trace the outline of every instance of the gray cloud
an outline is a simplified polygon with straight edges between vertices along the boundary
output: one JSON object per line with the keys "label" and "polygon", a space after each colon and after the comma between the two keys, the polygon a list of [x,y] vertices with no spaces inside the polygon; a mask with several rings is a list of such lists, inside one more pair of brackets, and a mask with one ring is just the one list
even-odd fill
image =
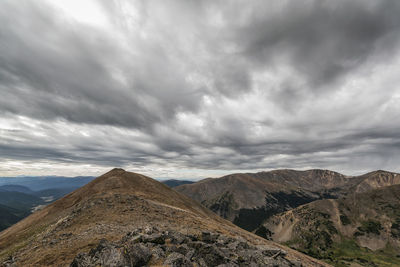
{"label": "gray cloud", "polygon": [[397,165],[400,139],[398,126],[400,93],[398,73],[400,69],[399,39],[400,33],[400,3],[394,0],[372,1],[304,1],[255,2],[233,1],[228,5],[221,1],[96,1],[59,3],[44,1],[10,1],[0,2],[0,157],[3,167],[0,172],[23,174],[17,163],[29,164],[26,171],[43,172],[47,166],[62,166],[69,173],[74,166],[91,165],[90,171],[113,166],[128,167],[155,176],[201,176],[218,174],[223,171],[283,168],[329,168],[350,173],[383,168],[400,171]]}
{"label": "gray cloud", "polygon": [[238,42],[242,43],[244,55],[262,68],[270,65],[281,64],[282,56],[288,58],[288,62],[310,82],[310,86],[318,89],[347,74],[353,69],[363,64],[376,53],[381,57],[386,55],[385,59],[398,49],[394,46],[398,43],[400,20],[398,14],[400,2],[389,0],[385,1],[309,1],[303,2],[287,1],[278,8],[279,12],[268,11],[269,5],[264,5],[254,11],[246,24],[238,29]]}

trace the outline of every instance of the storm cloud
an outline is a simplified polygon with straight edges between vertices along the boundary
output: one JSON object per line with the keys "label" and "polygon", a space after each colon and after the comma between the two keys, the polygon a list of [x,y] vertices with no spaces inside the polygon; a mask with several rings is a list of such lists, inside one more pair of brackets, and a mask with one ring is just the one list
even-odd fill
{"label": "storm cloud", "polygon": [[4,0],[0,4],[0,175],[30,174],[97,175],[111,167],[122,167],[156,177],[194,178],[218,175],[235,171],[251,171],[281,168],[325,168],[351,174],[377,169],[399,171],[400,149],[400,53],[400,2],[395,0],[281,1],[93,1],[18,1]]}

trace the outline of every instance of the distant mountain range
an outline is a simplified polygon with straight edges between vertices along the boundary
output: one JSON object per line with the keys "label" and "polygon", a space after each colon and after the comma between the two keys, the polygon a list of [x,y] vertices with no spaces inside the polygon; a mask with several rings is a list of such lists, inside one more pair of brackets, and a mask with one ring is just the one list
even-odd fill
{"label": "distant mountain range", "polygon": [[182,185],[188,184],[192,184],[196,182],[188,180],[181,180],[172,179],[168,180],[159,181],[161,182],[172,188]]}
{"label": "distant mountain range", "polygon": [[[167,180],[160,183],[150,178],[118,169],[114,170],[94,180],[90,177],[62,178],[58,188],[46,188],[42,180],[37,180],[39,184],[34,185],[33,178],[27,180],[32,188],[17,183],[0,185],[0,228],[12,226],[0,234],[0,266],[3,259],[8,264],[59,265],[84,266],[89,262],[93,265],[104,265],[104,260],[110,257],[123,265],[127,258],[116,252],[123,248],[129,253],[136,254],[128,244],[135,235],[140,236],[140,246],[151,246],[148,262],[155,263],[154,258],[158,258],[157,264],[173,262],[168,255],[179,250],[174,256],[177,262],[195,263],[199,266],[216,263],[199,256],[205,263],[196,258],[188,257],[176,244],[173,251],[169,251],[155,240],[147,242],[152,234],[162,239],[176,238],[184,232],[185,251],[192,251],[193,242],[203,242],[201,246],[212,246],[223,262],[236,262],[240,267],[252,263],[268,266],[268,258],[253,255],[267,255],[271,250],[259,252],[258,245],[278,247],[286,251],[284,257],[279,256],[275,262],[276,266],[298,266],[295,259],[307,266],[329,266],[275,243],[263,243],[272,240],[338,267],[347,266],[400,266],[400,174],[380,170],[357,176],[347,176],[333,171],[316,169],[304,171],[288,170],[277,170],[268,172],[231,174],[220,178],[208,178],[198,182],[175,180]],[[248,242],[247,256],[237,254],[241,249],[232,249],[230,242],[239,236]],[[218,238],[205,242],[202,236],[207,229]],[[27,240],[34,240],[35,252],[25,244]],[[221,249],[232,254],[235,260],[217,252]],[[15,223],[30,213],[34,207],[41,207],[26,219]],[[76,190],[76,184],[92,181]],[[263,239],[259,238],[243,230],[251,231]],[[97,243],[102,237],[109,241]],[[221,218],[209,211],[205,207],[218,214]],[[27,255],[38,255],[30,259]],[[129,236],[121,236],[132,231]],[[65,244],[75,244],[71,248]],[[70,179],[67,184],[63,179]],[[239,258],[244,260],[242,266]]]}
{"label": "distant mountain range", "polygon": [[188,266],[328,266],[328,265],[294,250],[259,237],[240,228],[225,220],[193,200],[161,183],[148,177],[118,169],[114,169],[35,213],[0,233],[0,264],[22,266]]}
{"label": "distant mountain range", "polygon": [[[35,211],[77,189],[91,181],[96,177],[88,176],[70,177],[50,176],[44,177],[0,177],[0,206],[0,231],[10,226]],[[161,182],[171,187],[175,187],[180,185],[193,183],[192,181],[180,180],[166,180]]]}
{"label": "distant mountain range", "polygon": [[28,188],[33,191],[39,191],[47,189],[60,188],[78,188],[86,184],[96,177],[90,176],[64,177],[62,176],[25,176],[23,177],[0,177],[0,186],[7,185],[20,185]]}
{"label": "distant mountain range", "polygon": [[[352,261],[364,264],[371,264],[366,266],[400,266],[400,263],[391,249],[396,241],[388,237],[388,230],[374,239],[376,243],[388,245],[390,249],[378,248],[384,250],[383,254],[390,253],[387,257],[372,253],[356,254],[336,253],[332,250],[338,246],[351,245],[354,250],[369,246],[361,240],[366,240],[368,235],[362,235],[356,238],[351,237],[359,226],[361,230],[371,225],[386,225],[386,229],[394,226],[396,234],[397,217],[392,213],[396,211],[398,199],[394,198],[397,186],[400,182],[400,174],[380,170],[357,176],[346,176],[339,173],[327,170],[310,170],[306,171],[284,170],[276,170],[269,172],[234,174],[214,179],[208,179],[192,184],[179,186],[174,189],[198,201],[218,214],[245,229],[254,232],[262,237],[284,243],[310,255],[327,261],[337,266],[345,266]],[[331,214],[339,205],[346,206],[345,211],[353,227],[350,234],[336,243],[337,239],[344,234],[336,228],[338,215]],[[373,203],[376,199],[374,192],[387,193],[389,197],[379,202],[381,206]],[[368,210],[369,220],[365,214],[355,212],[356,208]],[[386,221],[373,220],[373,216],[383,216]],[[335,261],[328,255],[334,255],[339,258]],[[328,249],[328,253],[322,253],[320,249]],[[347,263],[341,259],[347,254]],[[354,206],[349,206],[350,201],[354,201]],[[314,207],[319,207],[320,211],[315,211]],[[329,244],[320,244],[321,240]],[[374,260],[371,255],[378,255]],[[389,265],[394,261],[396,265]],[[329,232],[329,229],[338,233]],[[389,210],[383,209],[387,206]]]}
{"label": "distant mountain range", "polygon": [[55,176],[49,176],[45,177],[0,177],[0,231],[12,225],[30,214],[34,211],[43,207],[91,181],[95,177],[72,177],[74,178]]}

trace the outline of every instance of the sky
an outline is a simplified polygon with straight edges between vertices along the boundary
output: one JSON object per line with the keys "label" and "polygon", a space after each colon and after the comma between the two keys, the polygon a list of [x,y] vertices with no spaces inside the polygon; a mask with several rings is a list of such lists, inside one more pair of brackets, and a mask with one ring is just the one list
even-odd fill
{"label": "sky", "polygon": [[157,178],[199,179],[232,173],[286,168],[299,169],[321,168],[334,170],[350,175],[381,169],[400,172],[400,0],[369,0],[189,1],[151,1],[72,0],[64,1],[40,0],[1,0],[0,5],[0,176],[33,175],[99,175],[114,167],[120,167]]}

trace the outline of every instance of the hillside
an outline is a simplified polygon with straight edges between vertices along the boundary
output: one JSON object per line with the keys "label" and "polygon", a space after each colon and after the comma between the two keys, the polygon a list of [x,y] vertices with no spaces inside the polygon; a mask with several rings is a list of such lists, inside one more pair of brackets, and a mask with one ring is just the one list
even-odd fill
{"label": "hillside", "polygon": [[349,190],[349,192],[361,193],[366,192],[379,188],[393,185],[400,184],[400,174],[385,171],[381,170],[378,170],[356,177],[357,183],[354,183]]}
{"label": "hillside", "polygon": [[25,186],[10,184],[8,185],[4,185],[0,186],[0,192],[8,191],[9,192],[17,192],[29,194],[35,193],[29,188]]}
{"label": "hillside", "polygon": [[3,205],[13,208],[25,211],[29,211],[34,207],[41,204],[44,204],[44,202],[40,197],[33,195],[25,193],[10,191],[2,191],[4,192],[0,192],[0,204]]}
{"label": "hillside", "polygon": [[342,199],[332,200],[321,200],[310,203],[270,218],[263,225],[264,232],[271,239],[289,245],[312,256],[325,260],[337,266],[343,266],[347,263],[357,263],[363,266],[400,266],[400,185],[393,185],[362,193],[354,193]]}
{"label": "hillside", "polygon": [[[0,187],[0,203],[3,207],[3,210],[0,214],[0,231],[1,231],[29,215],[36,210],[42,208],[46,205],[60,198],[76,189],[77,188],[58,188],[46,189],[39,191],[34,191],[29,188],[25,186],[17,185],[4,185]],[[5,210],[12,210],[12,214],[11,214]]]}
{"label": "hillside", "polygon": [[17,185],[26,187],[33,191],[39,191],[47,189],[62,188],[78,188],[92,181],[96,177],[88,176],[67,177],[59,176],[28,176],[24,177],[0,177],[0,186],[7,185]]}
{"label": "hillside", "polygon": [[[74,266],[83,266],[84,261],[98,263],[99,257],[94,255],[107,255],[112,252],[122,257],[121,250],[126,244],[129,255],[138,255],[128,242],[139,242],[137,249],[147,251],[147,255],[156,255],[156,249],[168,249],[164,240],[160,246],[154,244],[159,241],[142,241],[153,232],[166,236],[186,235],[183,240],[198,253],[196,257],[176,253],[193,261],[210,260],[206,257],[200,258],[211,250],[218,254],[219,262],[240,261],[244,264],[254,261],[266,260],[279,266],[298,266],[299,260],[306,266],[323,266],[323,264],[302,254],[253,235],[233,225],[187,197],[152,179],[139,174],[127,172],[121,169],[114,169],[30,216],[4,231],[0,233],[0,262],[17,264],[22,266],[33,265],[67,265],[74,261]],[[243,246],[259,256],[249,259],[244,259],[235,254],[228,256],[213,244],[206,244],[205,231],[218,235],[218,239],[230,240],[237,245],[243,241]],[[148,265],[155,264],[153,256],[145,258]],[[269,253],[270,251],[276,251],[273,258]],[[135,237],[140,232],[140,241]],[[282,248],[288,252],[280,252]],[[166,257],[169,252],[160,257]],[[125,255],[122,260],[126,260]]]}
{"label": "hillside", "polygon": [[193,182],[195,181],[183,180],[169,179],[171,180],[167,180],[161,181],[162,183],[172,188],[175,187],[182,185],[189,184],[195,183]]}
{"label": "hillside", "polygon": [[265,179],[262,173],[257,174],[234,174],[215,179],[208,179],[192,184],[179,186],[174,188],[179,192],[183,193],[206,206],[219,215],[233,222],[237,225],[247,230],[251,231],[258,227],[261,222],[266,218],[272,215],[312,201],[319,198],[319,195],[293,186]]}
{"label": "hillside", "polygon": [[260,226],[262,222],[271,216],[319,199],[333,199],[345,196],[354,191],[366,191],[385,186],[400,183],[400,175],[391,172],[379,171],[373,172],[360,176],[346,176],[339,173],[327,170],[316,170],[298,171],[285,169],[267,172],[235,174],[213,179],[206,179],[193,184],[179,186],[174,189],[194,199],[235,224],[249,231],[254,231]]}
{"label": "hillside", "polygon": [[0,231],[7,228],[8,227],[19,221],[24,214],[19,210],[15,209],[2,205],[0,205]]}

